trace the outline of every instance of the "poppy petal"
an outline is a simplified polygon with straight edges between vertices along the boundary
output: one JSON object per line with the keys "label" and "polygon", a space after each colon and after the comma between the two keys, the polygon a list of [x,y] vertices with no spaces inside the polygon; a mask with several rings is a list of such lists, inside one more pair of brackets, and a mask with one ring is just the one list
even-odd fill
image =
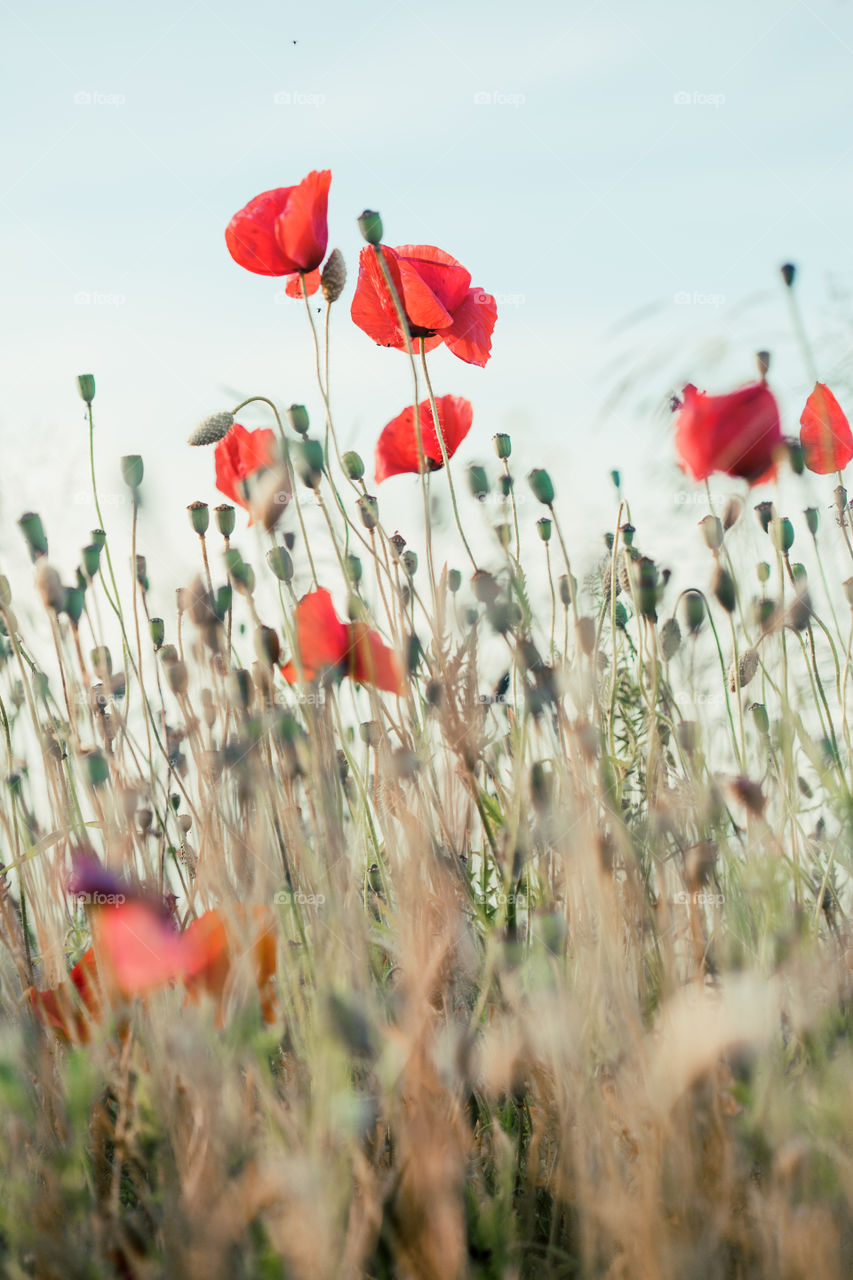
{"label": "poppy petal", "polygon": [[829,387],[817,382],[801,415],[800,441],[804,451],[806,467],[814,473],[823,475],[844,470],[853,457],[853,437],[848,420]]}
{"label": "poppy petal", "polygon": [[457,357],[470,364],[484,367],[489,358],[491,350],[491,338],[497,318],[497,306],[493,296],[482,291],[472,289],[454,314],[452,327],[440,334],[446,345]]}
{"label": "poppy petal", "polygon": [[305,668],[316,669],[340,664],[345,660],[349,645],[348,627],[337,617],[330,593],[322,587],[302,597],[295,611],[296,635],[300,658]]}
{"label": "poppy petal", "polygon": [[331,170],[310,172],[291,192],[286,207],[275,221],[275,238],[286,260],[294,265],[289,270],[310,272],[319,266],[325,255],[328,239],[327,212]]}
{"label": "poppy petal", "polygon": [[[299,299],[303,297],[302,284],[302,277],[298,274],[288,278],[285,288],[285,293],[290,297]],[[318,269],[304,274],[306,295],[310,296],[317,292],[320,286],[321,271]]]}
{"label": "poppy petal", "polygon": [[101,961],[105,976],[121,995],[128,997],[166,985],[183,975],[192,965],[195,958],[193,949],[177,931],[170,920],[145,901],[129,901],[120,905],[92,911],[92,933],[95,949]]}
{"label": "poppy petal", "polygon": [[400,696],[403,690],[402,676],[395,652],[384,643],[379,635],[362,622],[351,623],[350,644],[349,675],[357,681]]}
{"label": "poppy petal", "polygon": [[[379,345],[405,350],[405,343],[392,297],[386,285],[376,253],[369,245],[360,254],[357,284],[351,307],[351,317],[354,323]],[[398,294],[403,293],[395,251],[383,245],[382,254]]]}
{"label": "poppy petal", "polygon": [[[406,293],[406,276],[416,274],[434,297],[448,313],[454,314],[464,301],[471,286],[471,274],[457,260],[442,250],[430,245],[405,245],[396,247],[395,252],[400,263],[404,289]],[[416,320],[406,298],[406,311],[416,323],[428,327],[438,327]]]}
{"label": "poppy petal", "polygon": [[[375,477],[378,484],[393,474],[419,473],[419,452],[415,425],[414,409],[411,405],[385,426],[377,442],[375,457]],[[473,417],[472,403],[463,397],[447,395],[437,398],[436,402],[443,438],[448,456],[452,457],[470,429]],[[423,456],[430,469],[437,469],[443,465],[442,453],[433,418],[430,400],[425,400],[418,405]]]}
{"label": "poppy petal", "polygon": [[246,430],[241,424],[235,423],[224,438],[216,445],[214,456],[217,489],[232,501],[248,509],[247,490],[244,483],[247,477],[275,462],[277,450],[275,435],[271,429]]}
{"label": "poppy petal", "polygon": [[225,233],[226,244],[233,259],[241,266],[254,273],[271,276],[285,275],[294,270],[298,270],[299,264],[290,263],[281,248],[276,235],[277,220],[285,211],[295,186],[270,190],[258,195],[231,219]]}
{"label": "poppy petal", "polygon": [[765,383],[757,383],[720,397],[701,394],[691,383],[685,387],[676,425],[675,444],[682,466],[698,480],[707,479],[714,471],[745,478],[752,484],[763,482],[775,473],[775,458],[782,441],[778,404]]}

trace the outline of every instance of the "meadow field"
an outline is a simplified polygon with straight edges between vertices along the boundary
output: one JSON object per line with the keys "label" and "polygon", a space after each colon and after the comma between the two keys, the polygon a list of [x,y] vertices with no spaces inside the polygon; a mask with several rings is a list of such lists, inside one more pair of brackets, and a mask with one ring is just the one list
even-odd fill
{"label": "meadow field", "polygon": [[[227,251],[247,271],[276,278],[305,311],[304,346],[289,354],[322,417],[258,392],[186,426],[187,450],[206,451],[222,502],[155,512],[161,533],[192,527],[198,564],[167,617],[151,616],[150,589],[167,567],[149,554],[136,517],[147,485],[143,445],[120,464],[132,535],[116,537],[98,491],[98,370],[72,385],[90,453],[92,534],[69,577],[61,504],[18,520],[33,582],[0,575],[0,720],[2,732],[0,947],[0,1263],[4,1276],[70,1280],[101,1276],[281,1280],[680,1280],[841,1279],[853,1268],[853,1013],[851,981],[853,514],[843,480],[853,449],[842,389],[821,382],[798,306],[796,267],[784,265],[777,286],[815,383],[798,420],[781,420],[769,352],[756,352],[753,381],[712,394],[688,384],[673,398],[669,450],[681,467],[705,569],[684,589],[647,553],[618,470],[612,473],[612,522],[574,546],[547,463],[518,473],[509,434],[478,441],[490,464],[456,465],[457,447],[479,428],[471,402],[434,378],[429,352],[442,344],[463,363],[486,368],[501,305],[443,247],[387,244],[379,213],[362,213],[360,260],[344,262],[326,215],[331,174],[318,171],[254,198],[228,224]],[[411,399],[377,436],[372,458],[339,447],[329,317],[347,307],[346,343],[381,346],[411,371]],[[383,492],[403,482],[416,497],[403,533],[383,523]],[[452,514],[452,528],[434,537],[434,500]],[[469,530],[486,520],[487,552]],[[18,607],[34,583],[39,609]]]}

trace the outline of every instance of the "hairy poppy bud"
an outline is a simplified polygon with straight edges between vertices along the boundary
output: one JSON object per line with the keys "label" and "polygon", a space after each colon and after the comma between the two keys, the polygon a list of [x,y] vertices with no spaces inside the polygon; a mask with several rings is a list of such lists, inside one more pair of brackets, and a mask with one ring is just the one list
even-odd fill
{"label": "hairy poppy bud", "polygon": [[360,455],[356,451],[352,450],[343,454],[342,461],[345,472],[350,480],[354,481],[358,481],[362,479],[365,473],[365,465]]}
{"label": "hairy poppy bud", "polygon": [[505,433],[496,433],[493,437],[493,443],[496,455],[501,460],[507,460],[511,455],[512,446],[510,436]]}
{"label": "hairy poppy bud", "polygon": [[34,561],[48,553],[48,544],[40,516],[35,513],[26,513],[19,519],[18,524],[27,543],[31,558]]}
{"label": "hairy poppy bud", "polygon": [[493,575],[484,570],[477,570],[471,580],[473,591],[479,602],[489,605],[499,596],[499,588],[496,580]]}
{"label": "hairy poppy bud", "polygon": [[369,530],[375,529],[378,522],[378,503],[375,496],[366,494],[358,499],[357,504],[358,509],[361,520],[365,528]]}
{"label": "hairy poppy bud", "polygon": [[135,491],[141,486],[144,471],[143,460],[140,455],[128,455],[121,458],[121,469],[123,481],[128,488]]}
{"label": "hairy poppy bud", "polygon": [[411,550],[406,550],[402,555],[401,560],[405,571],[410,578],[414,576],[418,566],[418,558],[416,553]]}
{"label": "hairy poppy bud", "polygon": [[339,249],[334,249],[330,254],[322,271],[320,279],[320,287],[327,302],[331,304],[337,300],[343,291],[347,278],[346,265],[342,254]]}
{"label": "hairy poppy bud", "polygon": [[219,442],[228,434],[235,421],[233,414],[228,411],[223,411],[210,415],[200,422],[188,438],[187,443],[192,446],[204,446]]}
{"label": "hairy poppy bud", "polygon": [[292,428],[298,435],[305,436],[309,429],[309,416],[307,410],[304,405],[298,404],[292,404],[286,411],[287,418]]}
{"label": "hairy poppy bud", "polygon": [[731,664],[728,675],[729,687],[732,692],[736,692],[738,687],[743,688],[751,682],[759,667],[759,660],[757,652],[753,649],[747,649],[739,657],[736,674],[734,662]]}
{"label": "hairy poppy bud", "polygon": [[368,244],[376,246],[381,243],[383,236],[383,226],[381,217],[378,212],[365,209],[357,220],[359,229],[363,237]]}
{"label": "hairy poppy bud", "polygon": [[555,495],[554,487],[548,472],[540,468],[535,468],[529,473],[527,478],[534,496],[544,505],[552,506]]}
{"label": "hairy poppy bud", "polygon": [[276,545],[266,552],[266,560],[271,570],[279,581],[288,582],[292,580],[294,571],[292,559],[286,548],[281,545]]}
{"label": "hairy poppy bud", "polygon": [[475,464],[470,464],[467,471],[469,488],[472,496],[479,501],[483,501],[489,493],[489,485],[487,476],[485,470],[481,465]]}
{"label": "hairy poppy bud", "polygon": [[705,617],[705,607],[703,598],[699,592],[689,590],[684,597],[684,608],[686,624],[690,632],[695,635],[700,629]]}
{"label": "hairy poppy bud", "polygon": [[155,649],[158,651],[162,648],[165,635],[165,625],[163,619],[158,617],[151,617],[149,624],[150,636]]}
{"label": "hairy poppy bud", "polygon": [[90,407],[95,396],[95,380],[93,374],[84,374],[77,377],[78,388],[80,396],[89,407]]}
{"label": "hairy poppy bud", "polygon": [[230,538],[234,531],[236,519],[235,514],[235,508],[230,504],[221,504],[215,508],[214,514],[215,514],[217,526],[221,535],[225,538]]}
{"label": "hairy poppy bud", "polygon": [[662,625],[660,638],[662,655],[665,661],[669,661],[677,653],[681,643],[681,633],[680,626],[673,616]]}
{"label": "hairy poppy bud", "polygon": [[541,517],[536,523],[539,536],[544,543],[548,543],[550,539],[552,530],[552,521],[546,517]]}
{"label": "hairy poppy bud", "polygon": [[187,506],[187,508],[193,530],[201,537],[206,533],[209,525],[209,511],[208,504],[201,501],[195,501]]}
{"label": "hairy poppy bud", "polygon": [[732,613],[736,605],[736,595],[734,582],[731,576],[722,566],[718,565],[712,581],[712,587],[713,593],[720,604],[727,612]]}
{"label": "hairy poppy bud", "polygon": [[760,703],[754,703],[749,706],[748,711],[752,714],[754,723],[757,730],[761,736],[766,737],[769,733],[769,718],[765,704]]}

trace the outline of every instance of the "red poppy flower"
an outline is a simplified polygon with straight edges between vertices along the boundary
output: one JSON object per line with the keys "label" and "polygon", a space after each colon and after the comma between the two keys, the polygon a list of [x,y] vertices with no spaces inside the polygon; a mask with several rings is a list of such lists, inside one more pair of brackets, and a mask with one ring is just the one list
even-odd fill
{"label": "red poppy flower", "polygon": [[215,456],[216,488],[232,501],[249,510],[250,477],[256,477],[259,472],[275,463],[278,455],[275,433],[270,429],[260,429],[249,431],[238,423],[234,423],[224,438],[216,445]]}
{"label": "red poppy flower", "polygon": [[89,1040],[91,1022],[100,1020],[103,1007],[103,994],[94,954],[94,948],[90,948],[72,970],[67,981],[55,988],[42,991],[31,988],[27,993],[34,1015],[45,1025],[53,1029],[67,1043],[84,1043]]}
{"label": "red poppy flower", "polygon": [[682,465],[699,481],[716,472],[722,472],[747,479],[751,483],[771,479],[775,471],[775,456],[782,441],[778,404],[765,383],[757,383],[726,395],[710,397],[688,384],[684,389],[682,406],[678,414],[675,442]]}
{"label": "red poppy flower", "polygon": [[[405,473],[418,473],[420,458],[413,405],[409,406],[384,427],[377,442],[375,456],[375,477],[378,484],[390,476]],[[447,454],[451,458],[471,428],[473,413],[472,404],[463,397],[446,395],[436,399],[440,427]],[[430,400],[420,402],[418,409],[422,449],[426,470],[436,470],[443,466],[442,451],[433,418]]]}
{"label": "red poppy flower", "polygon": [[[326,589],[318,589],[304,596],[297,606],[295,617],[297,644],[304,679],[311,682],[321,668],[338,667],[352,679],[398,695],[402,693],[402,678],[395,653],[384,643],[379,635],[362,622],[344,623],[336,615],[330,594]],[[300,678],[295,664],[291,662],[281,669],[287,682],[294,683]]]}
{"label": "red poppy flower", "polygon": [[270,1025],[276,1020],[276,1001],[273,983],[277,966],[275,916],[270,908],[259,906],[248,908],[235,904],[228,913],[215,909],[206,912],[190,924],[183,936],[192,944],[196,954],[195,968],[186,976],[188,995],[194,1000],[204,991],[217,999],[217,1025],[224,1025],[224,1008],[228,985],[240,957],[251,949],[255,980],[260,995],[262,1019]]}
{"label": "red poppy flower", "polygon": [[[497,316],[495,298],[479,289],[471,288],[471,274],[446,252],[429,245],[405,246],[394,248],[383,246],[381,251],[408,322],[410,335],[415,350],[430,350],[443,341],[452,352],[467,363],[484,366],[489,358],[492,334]],[[378,344],[399,349],[407,348],[393,299],[387,287],[375,249],[369,246],[361,251],[357,286],[351,308],[352,320]]]}
{"label": "red poppy flower", "polygon": [[[281,276],[314,273],[324,258],[328,240],[327,209],[331,172],[326,170],[312,172],[296,186],[276,189],[259,194],[231,219],[225,234],[227,247],[235,261],[249,271],[267,276]],[[319,276],[312,276],[305,282],[310,294],[319,287]],[[294,296],[300,296],[301,287],[296,280],[297,292]]]}
{"label": "red poppy flower", "polygon": [[825,384],[817,383],[808,399],[801,417],[800,441],[804,451],[806,467],[816,473],[822,475],[844,470],[853,457],[853,435],[847,418],[830,389]]}

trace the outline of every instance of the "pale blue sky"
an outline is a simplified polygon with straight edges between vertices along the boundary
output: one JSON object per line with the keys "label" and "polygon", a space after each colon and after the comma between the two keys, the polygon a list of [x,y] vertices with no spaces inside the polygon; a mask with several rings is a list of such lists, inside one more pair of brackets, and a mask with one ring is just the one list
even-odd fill
{"label": "pale blue sky", "polygon": [[[456,255],[500,302],[493,357],[485,371],[469,368],[441,349],[433,360],[435,390],[469,395],[475,406],[474,428],[459,460],[490,458],[493,431],[513,432],[518,476],[544,461],[552,470],[572,528],[596,534],[609,506],[607,468],[622,464],[640,525],[644,514],[661,551],[677,544],[699,513],[679,499],[666,426],[652,411],[672,387],[689,378],[714,391],[751,378],[756,346],[774,350],[773,377],[793,432],[808,381],[791,338],[777,266],[796,260],[810,329],[824,335],[822,376],[841,375],[850,333],[843,296],[853,281],[853,10],[843,0],[735,0],[689,5],[664,2],[355,4],[109,3],[1,0],[3,133],[0,258],[5,299],[1,420],[5,483],[0,491],[0,557],[18,540],[13,521],[27,505],[44,509],[50,531],[68,530],[68,570],[92,520],[87,501],[83,419],[73,380],[83,370],[97,375],[100,469],[121,523],[116,458],[142,451],[149,475],[148,536],[173,520],[170,552],[179,567],[195,553],[185,517],[165,514],[197,497],[215,501],[210,453],[183,448],[196,419],[229,403],[229,390],[306,402],[320,422],[301,305],[279,300],[280,282],[245,273],[227,255],[222,234],[231,215],[257,192],[296,182],[312,168],[331,167],[330,242],[345,253],[352,281],[334,319],[333,392],[341,441],[369,456],[379,428],[409,400],[406,358],[376,348],[348,320],[348,306],[360,242],[354,219],[365,205],[381,209],[389,243],[430,241]],[[416,490],[405,478],[380,489],[393,523],[405,524]],[[46,508],[52,499],[67,506],[60,522]],[[632,388],[605,416],[624,378]],[[621,323],[648,308],[643,322]]]}

